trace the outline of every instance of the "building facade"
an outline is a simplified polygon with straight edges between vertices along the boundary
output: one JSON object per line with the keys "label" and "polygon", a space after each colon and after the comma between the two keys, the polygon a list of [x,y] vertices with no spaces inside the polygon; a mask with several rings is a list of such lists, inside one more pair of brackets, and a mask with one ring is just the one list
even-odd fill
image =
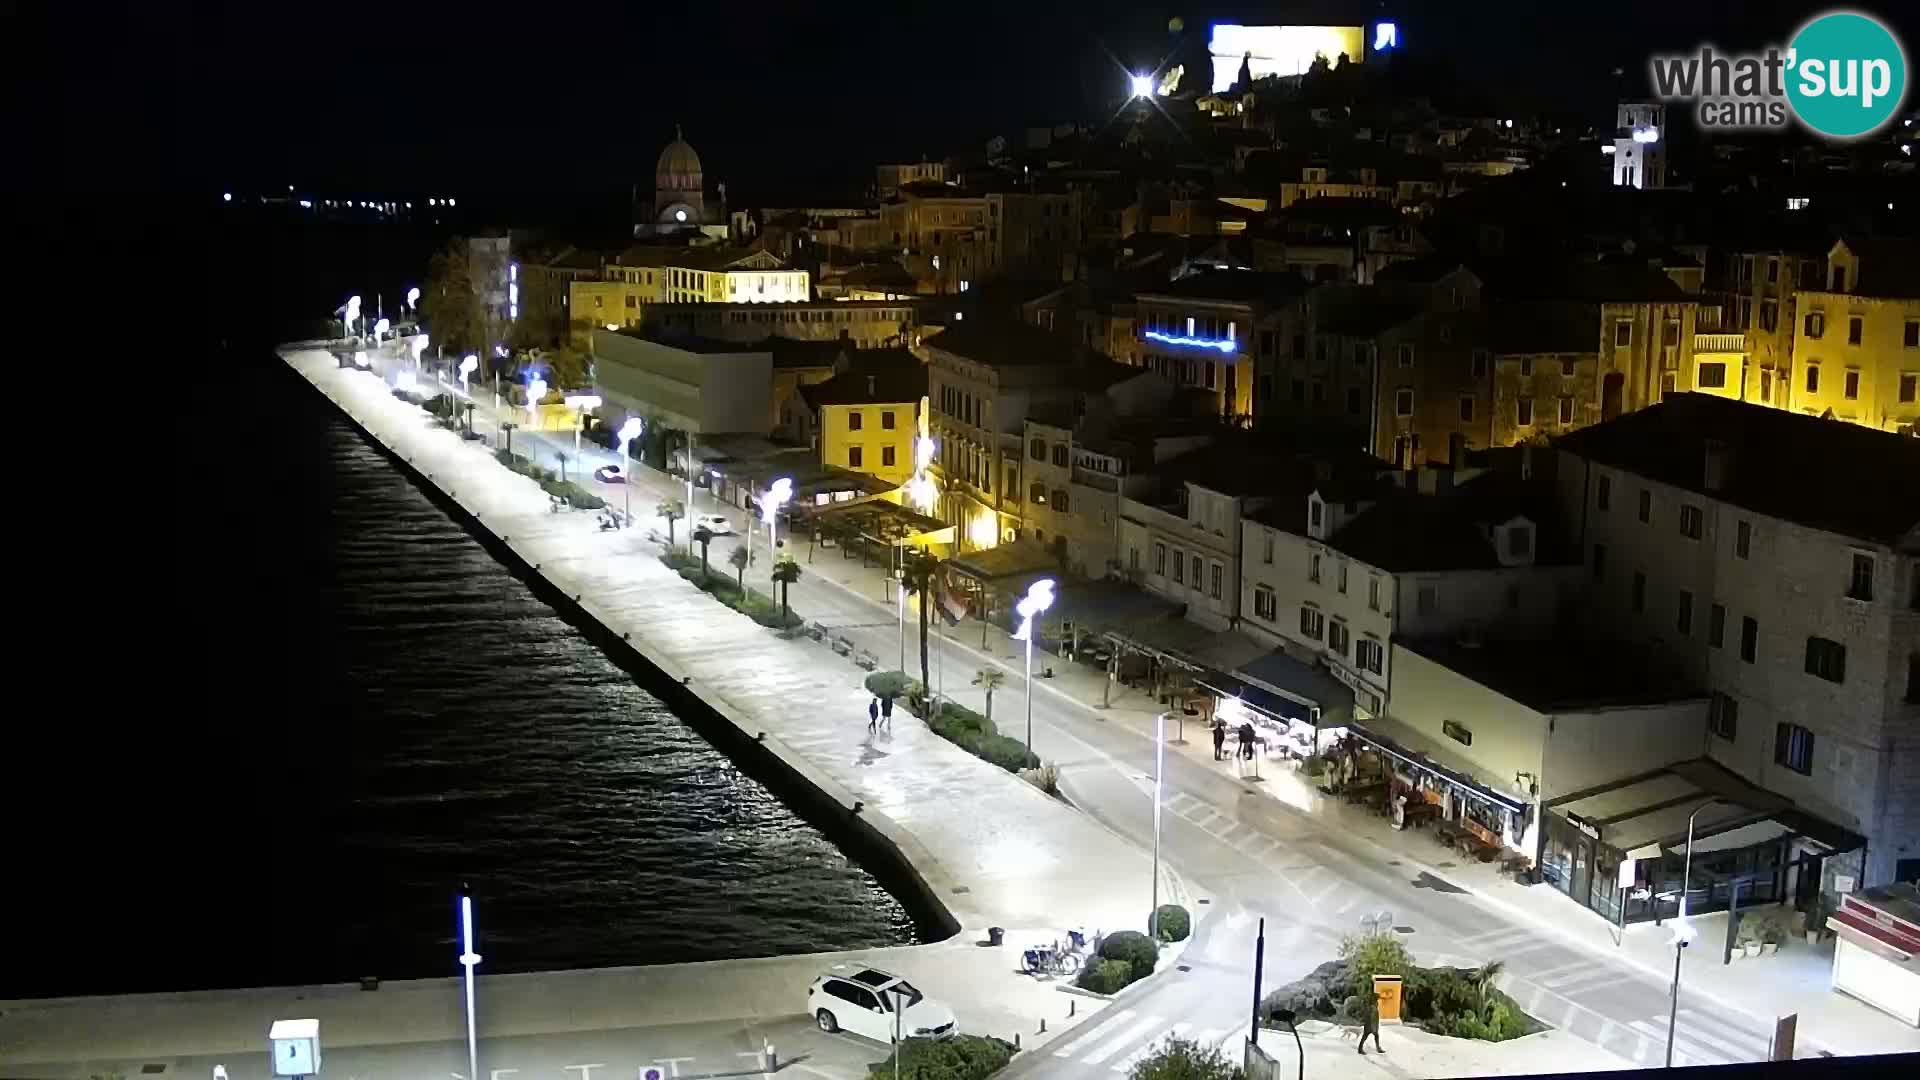
{"label": "building facade", "polygon": [[1792,407],[1801,412],[1910,435],[1920,421],[1920,244],[1854,239],[1838,240],[1828,257],[1824,288],[1801,290],[1793,331],[1797,373],[1792,386]]}

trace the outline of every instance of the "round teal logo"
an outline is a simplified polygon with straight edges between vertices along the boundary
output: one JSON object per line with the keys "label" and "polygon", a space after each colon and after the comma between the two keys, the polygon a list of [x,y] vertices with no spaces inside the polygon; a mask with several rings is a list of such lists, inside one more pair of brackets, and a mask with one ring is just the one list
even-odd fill
{"label": "round teal logo", "polygon": [[1907,67],[1903,47],[1891,31],[1876,18],[1855,12],[1832,12],[1815,18],[1802,27],[1791,42],[1786,90],[1790,105],[1803,124],[1816,133],[1835,138],[1851,138],[1875,132],[1895,115],[1906,93]]}

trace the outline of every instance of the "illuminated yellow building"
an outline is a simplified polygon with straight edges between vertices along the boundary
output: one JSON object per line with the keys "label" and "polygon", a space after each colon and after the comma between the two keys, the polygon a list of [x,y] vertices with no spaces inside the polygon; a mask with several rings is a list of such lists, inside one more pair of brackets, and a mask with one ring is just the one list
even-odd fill
{"label": "illuminated yellow building", "polygon": [[927,369],[905,350],[873,350],[860,368],[847,370],[825,381],[801,387],[800,393],[815,413],[821,464],[862,472],[892,484],[904,484],[915,472],[914,448],[927,408]]}
{"label": "illuminated yellow building", "polygon": [[793,269],[769,251],[714,247],[708,248],[636,246],[602,268],[599,281],[573,281],[568,290],[575,340],[583,344],[590,330],[612,324],[623,328],[641,322],[640,306],[659,303],[802,303],[811,299],[810,275],[805,271]]}
{"label": "illuminated yellow building", "polygon": [[1884,430],[1911,432],[1920,421],[1920,243],[1886,238],[1849,238],[1838,241],[1828,255],[1824,290],[1801,289],[1798,295],[1791,407],[1810,414],[1823,415]]}

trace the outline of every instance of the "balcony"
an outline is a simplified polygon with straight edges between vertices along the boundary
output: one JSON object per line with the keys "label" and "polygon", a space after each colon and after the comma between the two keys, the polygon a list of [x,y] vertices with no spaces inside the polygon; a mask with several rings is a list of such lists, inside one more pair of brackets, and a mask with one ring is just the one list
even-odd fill
{"label": "balcony", "polygon": [[1693,337],[1693,350],[1696,355],[1704,353],[1723,353],[1744,354],[1746,350],[1745,334],[1741,332],[1729,333],[1696,333]]}

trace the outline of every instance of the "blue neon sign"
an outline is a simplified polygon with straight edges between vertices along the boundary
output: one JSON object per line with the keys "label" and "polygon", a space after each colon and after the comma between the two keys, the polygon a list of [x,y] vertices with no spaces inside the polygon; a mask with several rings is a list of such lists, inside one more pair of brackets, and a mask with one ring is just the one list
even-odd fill
{"label": "blue neon sign", "polygon": [[1213,349],[1223,353],[1230,353],[1236,350],[1238,342],[1233,338],[1213,339],[1177,335],[1155,330],[1146,330],[1143,335],[1147,339],[1174,346],[1206,348]]}

